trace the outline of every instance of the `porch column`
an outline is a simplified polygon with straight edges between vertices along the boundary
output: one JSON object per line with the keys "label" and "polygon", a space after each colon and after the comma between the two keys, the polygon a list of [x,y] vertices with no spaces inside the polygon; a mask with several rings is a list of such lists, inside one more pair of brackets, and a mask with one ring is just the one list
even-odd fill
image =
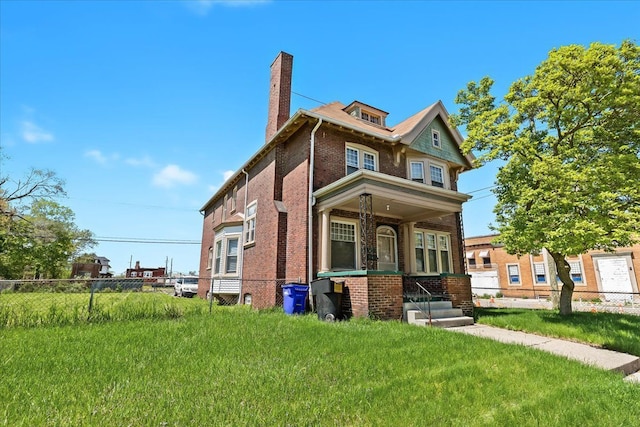
{"label": "porch column", "polygon": [[330,271],[330,210],[327,209],[320,211],[321,219],[320,230],[319,234],[320,250],[320,272],[326,272]]}

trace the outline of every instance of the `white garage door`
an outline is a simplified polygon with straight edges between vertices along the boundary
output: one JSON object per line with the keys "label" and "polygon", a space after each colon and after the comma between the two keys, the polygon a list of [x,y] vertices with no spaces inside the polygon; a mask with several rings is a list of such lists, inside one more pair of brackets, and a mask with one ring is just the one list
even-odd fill
{"label": "white garage door", "polygon": [[489,271],[485,272],[475,272],[471,273],[471,284],[473,293],[481,296],[485,294],[495,296],[500,290],[499,284],[498,275],[497,271]]}
{"label": "white garage door", "polygon": [[631,279],[630,270],[631,265],[629,257],[623,256],[618,256],[614,257],[597,257],[598,272],[601,285],[601,289],[604,294],[606,300],[610,301],[623,300],[630,300],[634,297],[632,294],[634,291]]}

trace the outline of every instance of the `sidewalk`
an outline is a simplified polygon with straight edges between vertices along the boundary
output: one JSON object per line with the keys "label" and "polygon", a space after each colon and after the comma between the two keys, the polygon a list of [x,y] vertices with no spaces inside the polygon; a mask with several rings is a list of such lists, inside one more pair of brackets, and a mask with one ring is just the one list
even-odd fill
{"label": "sidewalk", "polygon": [[640,383],[640,358],[632,355],[594,347],[584,344],[527,333],[478,324],[449,328],[448,330],[490,339],[506,343],[523,345],[528,347],[535,348],[607,370],[619,371],[625,375],[625,380]]}

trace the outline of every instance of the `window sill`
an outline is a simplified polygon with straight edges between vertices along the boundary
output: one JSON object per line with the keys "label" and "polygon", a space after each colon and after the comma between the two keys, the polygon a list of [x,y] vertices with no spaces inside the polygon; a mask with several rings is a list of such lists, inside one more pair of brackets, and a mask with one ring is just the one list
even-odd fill
{"label": "window sill", "polygon": [[243,248],[246,249],[253,247],[256,245],[255,240],[254,241],[248,242],[243,245]]}

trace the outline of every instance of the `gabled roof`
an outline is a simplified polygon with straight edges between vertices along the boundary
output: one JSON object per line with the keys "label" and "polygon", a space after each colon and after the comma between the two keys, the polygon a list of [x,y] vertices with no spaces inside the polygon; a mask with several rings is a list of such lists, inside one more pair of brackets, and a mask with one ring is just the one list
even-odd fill
{"label": "gabled roof", "polygon": [[[448,125],[448,113],[440,100],[393,127],[383,127],[357,118],[347,113],[345,104],[335,101],[310,110],[300,109],[278,130],[272,138],[268,141],[235,172],[209,200],[200,209],[201,213],[217,198],[228,191],[230,187],[238,181],[243,171],[251,167],[277,144],[286,139],[305,123],[311,120],[315,123],[319,120],[333,125],[360,133],[366,136],[375,138],[393,145],[399,144],[410,146],[428,124],[439,115],[447,125],[454,140],[459,148],[464,139],[457,129]],[[468,167],[472,168],[474,157],[471,153],[464,157],[468,162]]]}

